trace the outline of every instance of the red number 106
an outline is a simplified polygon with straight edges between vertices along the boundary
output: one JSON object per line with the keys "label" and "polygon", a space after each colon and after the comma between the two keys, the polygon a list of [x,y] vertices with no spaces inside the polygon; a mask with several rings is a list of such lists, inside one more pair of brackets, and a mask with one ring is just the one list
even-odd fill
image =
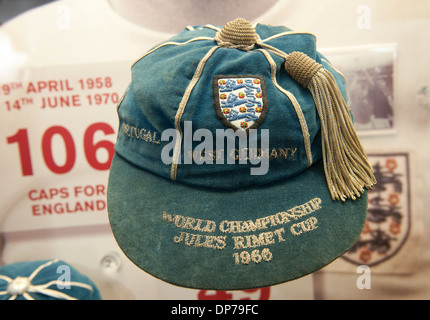
{"label": "red number 106", "polygon": [[[42,153],[45,163],[49,170],[57,174],[63,174],[69,172],[74,167],[76,159],[76,150],[74,141],[72,136],[68,130],[61,126],[52,126],[45,131],[42,137]],[[109,124],[100,122],[90,125],[86,130],[84,134],[84,151],[88,164],[93,168],[97,170],[105,170],[109,169],[114,152],[114,144],[110,141],[104,140],[94,143],[94,136],[97,131],[101,131],[106,135],[113,134],[114,130]],[[24,176],[29,176],[33,175],[32,163],[27,129],[19,129],[16,134],[7,138],[7,144],[17,143],[19,151],[22,174]],[[53,156],[52,147],[52,140],[55,135],[59,135],[62,139],[64,143],[66,156],[64,164],[57,164]],[[104,162],[100,162],[97,158],[96,153],[98,149],[105,149],[108,153],[108,159]]]}

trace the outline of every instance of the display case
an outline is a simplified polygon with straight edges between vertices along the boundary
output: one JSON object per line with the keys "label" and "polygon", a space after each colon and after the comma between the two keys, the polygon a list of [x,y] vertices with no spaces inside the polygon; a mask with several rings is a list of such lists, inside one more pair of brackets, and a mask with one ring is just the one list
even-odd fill
{"label": "display case", "polygon": [[[0,197],[1,267],[20,262],[43,261],[54,259],[67,262],[90,279],[105,300],[245,300],[428,299],[430,295],[429,265],[430,255],[429,236],[424,232],[430,221],[425,209],[429,205],[430,173],[428,89],[430,69],[427,59],[430,5],[427,1],[415,0],[409,2],[393,1],[287,0],[210,2],[194,1],[172,1],[61,0],[57,1],[0,1],[0,136],[1,163]],[[324,56],[319,62],[346,84],[345,94],[357,134],[371,164],[377,183],[368,194],[367,217],[361,233],[348,251],[328,265],[290,281],[235,290],[216,290],[212,288],[188,288],[168,283],[141,270],[123,251],[112,231],[108,210],[108,184],[110,169],[120,128],[118,109],[134,80],[132,70],[142,58],[167,42],[182,42],[181,33],[211,25],[199,38],[213,37],[212,33],[237,17],[246,18],[257,31],[259,25],[288,28],[288,33],[316,39],[316,50]],[[277,84],[280,92],[303,92],[290,86],[275,72],[286,72],[273,66],[283,57],[273,46],[286,44],[284,39],[273,41],[262,27],[255,49],[273,73],[268,72],[255,90],[261,92],[266,79],[269,113],[279,107],[272,97],[270,80]],[[222,60],[211,62],[209,54],[184,67],[193,85],[207,80],[198,78],[198,63],[212,67]],[[212,119],[226,117],[226,104],[210,95]],[[136,133],[137,140],[152,131],[145,139],[156,144],[162,133],[146,127],[144,132]],[[276,152],[277,162],[289,151],[292,158],[301,156],[294,145]],[[252,118],[254,114],[244,114],[241,119],[255,119],[245,125],[268,122],[270,115],[263,121]],[[173,81],[166,72],[153,75],[162,78],[167,87]],[[243,73],[236,81],[262,80]],[[169,59],[160,54],[173,69],[182,59]],[[264,109],[262,95],[253,99]],[[306,109],[294,104],[297,116]],[[232,80],[231,76],[220,75],[217,80]],[[238,254],[232,258],[243,262],[246,257]],[[140,99],[159,98],[147,93]],[[218,82],[219,95],[226,84]],[[172,89],[170,95],[183,95]],[[210,90],[216,90],[210,78]],[[188,205],[194,208],[200,199]],[[263,211],[259,217],[271,216]],[[197,40],[188,40],[198,47]],[[237,107],[237,119],[242,111]]]}

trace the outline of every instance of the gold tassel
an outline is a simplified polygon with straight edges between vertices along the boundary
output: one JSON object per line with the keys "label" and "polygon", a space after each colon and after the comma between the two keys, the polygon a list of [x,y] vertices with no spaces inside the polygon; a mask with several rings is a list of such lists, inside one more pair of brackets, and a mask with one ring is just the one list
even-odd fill
{"label": "gold tassel", "polygon": [[351,117],[349,108],[344,99],[332,74],[321,65],[302,52],[293,52],[286,57],[285,68],[289,75],[305,88],[309,89],[312,94],[321,122],[322,148],[325,173],[328,186],[333,200],[340,200],[344,201],[348,198],[355,199],[364,192],[364,188],[371,189],[376,182],[371,165],[356,133]]}

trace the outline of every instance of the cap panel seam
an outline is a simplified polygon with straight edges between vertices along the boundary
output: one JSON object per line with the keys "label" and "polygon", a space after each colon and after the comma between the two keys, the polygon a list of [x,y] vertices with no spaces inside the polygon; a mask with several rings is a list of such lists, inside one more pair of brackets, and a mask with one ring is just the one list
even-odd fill
{"label": "cap panel seam", "polygon": [[202,73],[205,65],[208,60],[217,49],[221,47],[218,46],[212,47],[200,61],[197,67],[192,79],[188,85],[181,101],[179,105],[175,118],[175,128],[179,136],[177,136],[174,150],[171,171],[171,179],[176,180],[178,162],[179,162],[181,150],[182,141],[182,137],[183,133],[180,125],[181,119],[184,112],[190,96],[192,91],[199,80]]}
{"label": "cap panel seam", "polygon": [[207,37],[195,37],[197,38],[193,38],[185,42],[166,42],[150,50],[140,57],[133,62],[131,67],[132,69],[134,65],[142,59],[148,55],[161,48],[165,46],[172,45],[174,45],[179,46],[188,44],[195,41],[205,41],[203,40],[209,41],[213,41],[214,39],[215,38]]}
{"label": "cap panel seam", "polygon": [[220,28],[210,24],[205,24],[207,25],[195,27],[191,25],[187,26],[185,29],[189,31],[202,30],[200,29],[206,28],[211,29],[216,31],[220,31],[222,29]]}
{"label": "cap panel seam", "polygon": [[272,40],[283,36],[294,35],[300,35],[304,34],[311,35],[316,39],[317,38],[316,35],[310,32],[291,31],[290,31],[285,31],[287,32],[284,32],[277,34],[271,36],[260,41],[264,42]]}

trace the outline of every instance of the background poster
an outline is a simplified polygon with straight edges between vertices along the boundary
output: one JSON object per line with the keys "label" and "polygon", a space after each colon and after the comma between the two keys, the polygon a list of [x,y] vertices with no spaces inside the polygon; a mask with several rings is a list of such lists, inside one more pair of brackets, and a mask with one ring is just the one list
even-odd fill
{"label": "background poster", "polygon": [[393,133],[395,128],[395,119],[393,110],[394,94],[393,88],[395,69],[395,61],[397,52],[395,44],[388,45],[351,47],[345,48],[326,49],[320,51],[325,55],[335,68],[341,72],[346,80],[347,90],[351,108],[354,116],[354,122],[356,129],[360,134]]}
{"label": "background poster", "polygon": [[416,232],[412,232],[413,227],[419,224],[420,218],[412,209],[410,177],[410,162],[408,153],[382,153],[369,155],[369,160],[374,170],[375,177],[378,182],[368,194],[368,212],[364,228],[358,240],[352,248],[325,270],[334,271],[356,271],[357,266],[365,265],[371,268],[372,272],[387,273],[409,273],[415,270],[419,257],[420,250],[419,239]]}
{"label": "background poster", "polygon": [[2,125],[0,129],[0,147],[7,155],[0,160],[3,168],[0,184],[0,215],[3,219],[2,232],[107,224],[106,192],[108,173],[116,139],[117,123],[116,107],[130,81],[129,62],[105,63],[77,66],[55,66],[47,68],[24,68],[10,72],[4,71],[0,76],[0,115],[2,119]]}

